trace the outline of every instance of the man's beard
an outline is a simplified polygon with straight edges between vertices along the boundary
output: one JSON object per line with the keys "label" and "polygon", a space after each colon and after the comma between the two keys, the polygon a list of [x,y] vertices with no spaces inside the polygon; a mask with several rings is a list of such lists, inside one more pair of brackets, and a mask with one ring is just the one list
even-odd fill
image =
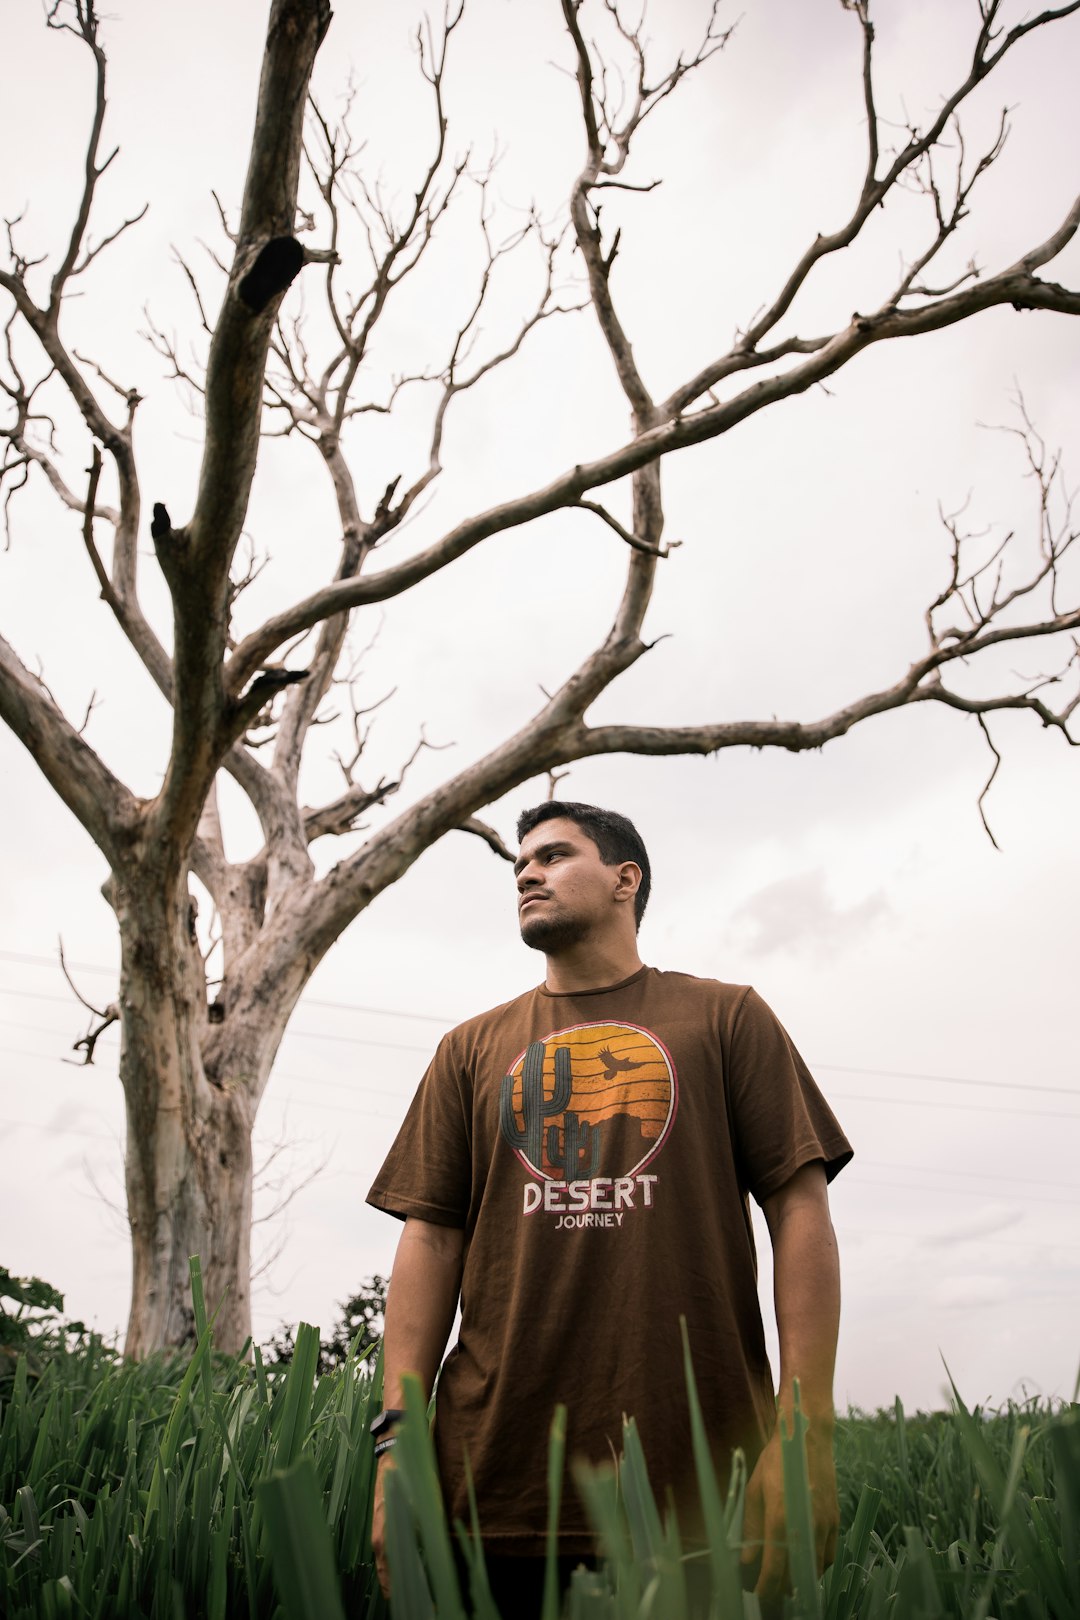
{"label": "man's beard", "polygon": [[565,915],[529,915],[527,911],[520,923],[520,932],[523,943],[548,955],[557,954],[579,943],[587,934],[587,928],[580,918]]}

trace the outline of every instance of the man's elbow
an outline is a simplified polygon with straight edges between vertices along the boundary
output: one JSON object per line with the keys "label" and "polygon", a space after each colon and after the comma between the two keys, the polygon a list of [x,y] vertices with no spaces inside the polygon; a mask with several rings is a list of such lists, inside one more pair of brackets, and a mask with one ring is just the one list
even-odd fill
{"label": "man's elbow", "polygon": [[402,1249],[414,1249],[422,1251],[427,1257],[449,1267],[460,1267],[464,1246],[464,1232],[462,1228],[424,1221],[415,1217],[409,1217],[406,1221],[399,1247],[399,1256]]}
{"label": "man's elbow", "polygon": [[774,1244],[781,1227],[793,1216],[798,1222],[832,1233],[831,1217],[824,1164],[823,1160],[815,1160],[800,1167],[784,1185],[763,1201],[762,1208]]}

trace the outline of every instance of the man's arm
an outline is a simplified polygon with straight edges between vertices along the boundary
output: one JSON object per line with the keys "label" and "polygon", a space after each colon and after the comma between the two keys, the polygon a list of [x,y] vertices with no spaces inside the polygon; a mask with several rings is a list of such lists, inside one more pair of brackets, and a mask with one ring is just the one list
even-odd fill
{"label": "man's arm", "polygon": [[[460,1290],[464,1236],[463,1230],[408,1218],[398,1245],[387,1300],[383,1345],[384,1373],[384,1401],[386,1408],[399,1408],[403,1405],[402,1378],[407,1373],[416,1374],[429,1397],[453,1322]],[[389,1581],[385,1557],[383,1476],[393,1453],[391,1449],[379,1456],[371,1537],[380,1583],[389,1596]]]}
{"label": "man's arm", "polygon": [[[819,1574],[835,1555],[838,1511],[833,1445],[834,1415],[832,1388],[840,1310],[840,1287],[837,1248],[829,1211],[824,1165],[818,1160],[801,1168],[779,1191],[762,1202],[774,1254],[774,1298],[781,1357],[778,1405],[790,1434],[793,1420],[793,1382],[799,1380],[801,1408],[809,1423],[806,1440]],[[755,1591],[762,1597],[779,1597],[787,1582],[782,1463],[778,1428],[763,1452],[748,1484],[744,1525],[744,1562],[752,1564],[761,1553],[761,1567]]]}
{"label": "man's arm", "polygon": [[415,1373],[429,1397],[454,1319],[460,1290],[464,1233],[460,1228],[432,1224],[410,1217],[405,1223],[396,1254],[386,1308],[383,1346],[385,1406],[395,1408],[402,1406],[401,1380],[404,1373]]}

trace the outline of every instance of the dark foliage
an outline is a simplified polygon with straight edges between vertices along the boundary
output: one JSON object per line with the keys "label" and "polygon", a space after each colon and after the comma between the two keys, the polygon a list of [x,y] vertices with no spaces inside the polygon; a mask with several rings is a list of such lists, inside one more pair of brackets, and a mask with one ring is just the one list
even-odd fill
{"label": "dark foliage", "polygon": [[58,1346],[67,1347],[69,1340],[85,1341],[90,1334],[84,1322],[64,1320],[63,1316],[64,1296],[51,1285],[37,1277],[22,1278],[14,1276],[0,1265],[0,1383],[12,1376],[18,1355],[26,1353],[31,1374],[39,1373],[43,1357]]}
{"label": "dark foliage", "polygon": [[[341,1315],[329,1337],[321,1339],[318,1369],[320,1374],[332,1371],[343,1365],[354,1341],[359,1334],[358,1352],[362,1354],[381,1340],[389,1278],[373,1273],[363,1281],[359,1291],[345,1302],[339,1304]],[[283,1323],[276,1334],[263,1351],[264,1362],[268,1370],[289,1365],[295,1353],[295,1334],[293,1328]]]}

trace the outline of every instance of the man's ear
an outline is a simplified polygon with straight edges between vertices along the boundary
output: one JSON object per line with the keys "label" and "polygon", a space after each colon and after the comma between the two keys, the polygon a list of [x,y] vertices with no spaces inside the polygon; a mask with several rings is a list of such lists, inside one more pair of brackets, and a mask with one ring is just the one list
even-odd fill
{"label": "man's ear", "polygon": [[618,876],[615,894],[617,900],[622,901],[633,900],[641,884],[642,876],[641,868],[634,862],[628,861],[619,864]]}

